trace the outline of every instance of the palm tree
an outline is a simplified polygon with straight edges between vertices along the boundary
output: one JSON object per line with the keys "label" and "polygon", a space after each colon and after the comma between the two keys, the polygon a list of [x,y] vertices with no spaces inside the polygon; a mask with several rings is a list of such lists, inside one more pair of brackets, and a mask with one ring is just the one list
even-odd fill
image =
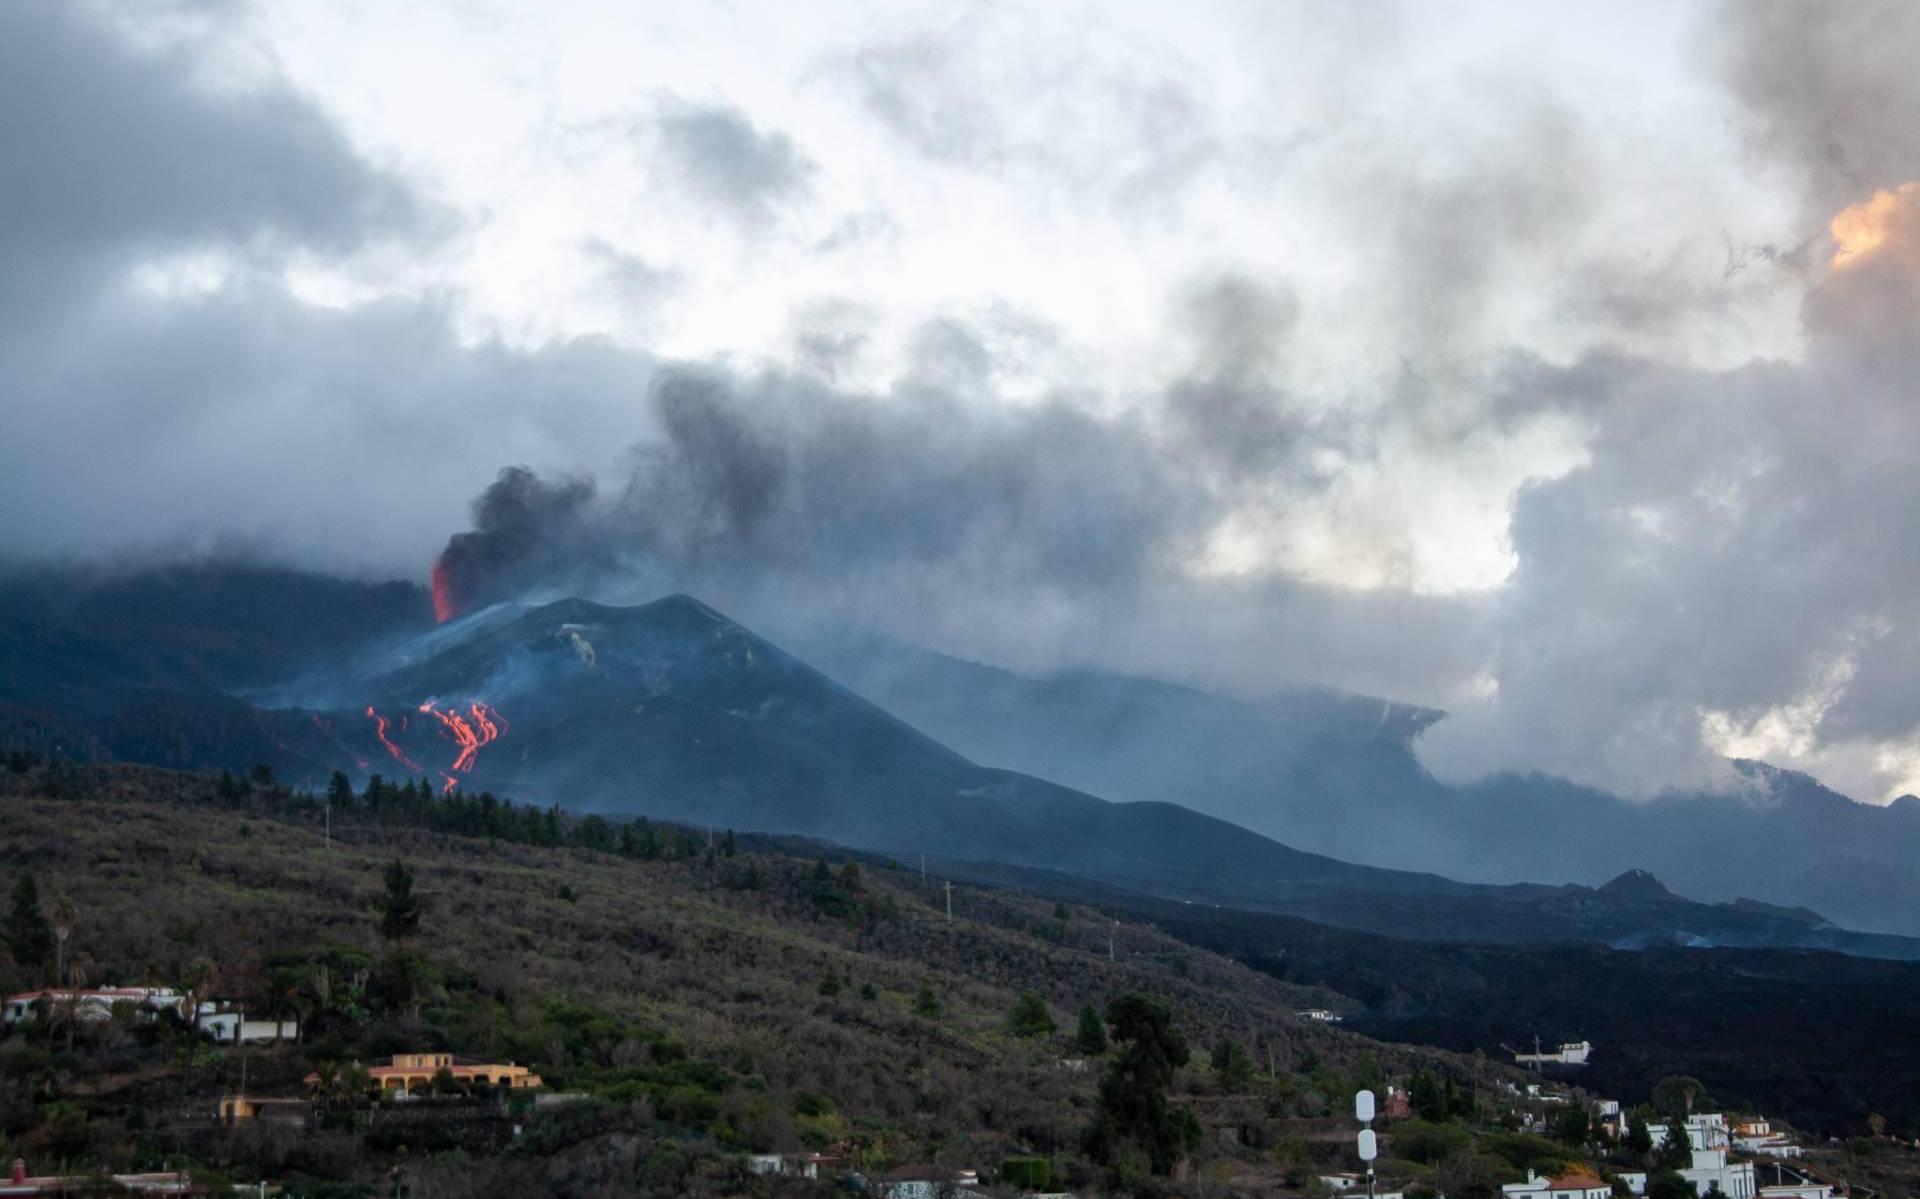
{"label": "palm tree", "polygon": [[190,1028],[197,1037],[199,1031],[202,1004],[212,995],[216,987],[218,972],[213,962],[204,956],[193,960],[187,967],[183,977],[187,987]]}
{"label": "palm tree", "polygon": [[56,941],[56,952],[55,975],[56,982],[66,978],[66,953],[69,940],[77,919],[76,909],[68,897],[62,896],[55,902],[52,922]]}
{"label": "palm tree", "polygon": [[[68,1053],[74,1052],[78,1024],[82,1021],[82,989],[87,985],[92,959],[84,953],[75,956],[71,961],[65,961],[64,950],[61,955],[63,960],[64,974],[61,980],[65,987],[64,995],[52,1005],[51,1014],[65,1023],[68,1037]],[[62,935],[61,943],[64,947],[65,939]]]}
{"label": "palm tree", "polygon": [[329,1105],[338,1093],[342,1071],[339,1062],[329,1060],[316,1062],[311,1089],[312,1096],[324,1108]]}

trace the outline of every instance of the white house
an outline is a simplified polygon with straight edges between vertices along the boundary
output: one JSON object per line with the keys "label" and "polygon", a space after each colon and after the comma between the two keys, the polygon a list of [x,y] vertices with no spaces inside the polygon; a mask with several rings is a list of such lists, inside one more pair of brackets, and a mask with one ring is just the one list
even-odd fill
{"label": "white house", "polygon": [[1741,1120],[1732,1129],[1734,1147],[1740,1151],[1755,1156],[1778,1158],[1794,1158],[1802,1156],[1803,1150],[1786,1134],[1772,1129],[1769,1120],[1753,1117]]}
{"label": "white house", "polygon": [[1552,1179],[1540,1177],[1530,1170],[1526,1181],[1521,1183],[1503,1184],[1502,1193],[1509,1199],[1610,1199],[1612,1192],[1611,1184],[1589,1174],[1571,1172]]}
{"label": "white house", "polygon": [[1833,1199],[1833,1190],[1830,1185],[1809,1180],[1804,1180],[1796,1184],[1785,1184],[1770,1186],[1759,1187],[1759,1199]]}
{"label": "white house", "polygon": [[902,1167],[892,1171],[873,1184],[872,1191],[879,1199],[960,1199],[974,1194],[978,1184],[977,1172],[970,1169],[955,1169],[938,1166],[921,1165]]}
{"label": "white house", "polygon": [[[1320,1182],[1330,1190],[1338,1193],[1363,1191],[1366,1180],[1364,1174],[1343,1172],[1318,1176]],[[1400,1189],[1378,1189],[1377,1182],[1373,1199],[1404,1199],[1404,1191]]]}
{"label": "white house", "polygon": [[[1683,1127],[1691,1149],[1726,1149],[1732,1147],[1732,1133],[1722,1113],[1700,1113],[1688,1116]],[[1649,1124],[1649,1132],[1656,1147],[1665,1146],[1669,1137],[1669,1124]]]}
{"label": "white house", "polygon": [[1731,1162],[1726,1148],[1697,1149],[1692,1152],[1692,1167],[1679,1171],[1703,1198],[1716,1188],[1729,1199],[1756,1199],[1758,1189],[1755,1168],[1752,1162]]}
{"label": "white house", "polygon": [[1735,1145],[1739,1151],[1760,1157],[1781,1158],[1798,1158],[1803,1156],[1803,1148],[1783,1134],[1774,1134],[1763,1138],[1736,1138]]}
{"label": "white house", "polygon": [[1554,1050],[1514,1054],[1515,1062],[1522,1065],[1559,1064],[1582,1065],[1587,1063],[1593,1047],[1588,1041],[1562,1043]]}
{"label": "white house", "polygon": [[242,1009],[210,1002],[200,1004],[198,1022],[201,1033],[220,1043],[230,1044],[238,1042],[249,1043],[298,1039],[299,1029],[297,1021],[248,1019]]}
{"label": "white house", "polygon": [[1343,1017],[1337,1013],[1326,1009],[1309,1009],[1295,1012],[1296,1017],[1300,1019],[1330,1024],[1343,1022]]}
{"label": "white house", "polygon": [[100,1022],[111,1018],[114,1005],[122,1003],[129,1004],[145,1019],[151,1019],[160,1012],[169,1010],[182,1015],[186,1009],[186,997],[171,989],[148,987],[104,987],[100,988],[53,988],[19,993],[6,997],[0,1016],[8,1026],[35,1019],[42,1010],[58,1005],[73,1004],[79,1019],[86,1022]]}
{"label": "white house", "polygon": [[810,1153],[806,1154],[756,1154],[747,1156],[747,1167],[750,1174],[795,1177],[816,1180],[838,1160],[821,1154]]}
{"label": "white house", "polygon": [[1633,1195],[1645,1195],[1649,1176],[1645,1171],[1619,1171],[1614,1174]]}

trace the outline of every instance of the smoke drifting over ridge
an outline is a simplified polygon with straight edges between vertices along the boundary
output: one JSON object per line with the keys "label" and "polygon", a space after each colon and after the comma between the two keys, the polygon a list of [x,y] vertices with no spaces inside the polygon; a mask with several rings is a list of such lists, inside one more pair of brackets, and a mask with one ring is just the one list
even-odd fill
{"label": "smoke drifting over ridge", "polygon": [[[456,302],[388,267],[383,252],[426,263],[448,250],[431,202],[333,126],[323,105],[274,76],[240,90],[207,85],[197,48],[139,52],[80,9],[0,9],[0,142],[19,169],[0,218],[0,351],[10,366],[0,451],[0,553],[16,560],[244,542],[308,564],[366,572],[417,569],[502,465],[440,558],[451,602],[465,607],[541,591],[637,600],[688,589],[768,631],[851,622],[1027,669],[1102,664],[1243,691],[1316,682],[1449,707],[1423,748],[1449,774],[1538,768],[1635,792],[1715,780],[1724,753],[1749,753],[1808,768],[1863,798],[1920,786],[1920,588],[1915,587],[1916,198],[1920,89],[1908,68],[1920,21],[1909,6],[1737,7],[1701,14],[1699,42],[1751,157],[1791,195],[1787,250],[1719,265],[1720,228],[1644,231],[1611,209],[1606,141],[1569,98],[1497,78],[1460,107],[1461,136],[1418,145],[1341,125],[1347,94],[1312,95],[1299,137],[1280,146],[1246,139],[1198,82],[1046,76],[1044,101],[982,87],[963,38],[916,57],[852,54],[853,94],[906,150],[984,190],[1011,178],[1145,237],[1156,223],[1208,222],[1225,195],[1277,202],[1310,179],[1338,198],[1341,219],[1304,230],[1293,266],[1244,265],[1240,239],[1209,240],[1169,272],[1161,373],[1124,388],[1095,385],[1070,365],[1090,355],[1041,313],[968,300],[913,328],[903,368],[873,368],[869,297],[823,296],[811,311],[852,313],[791,367],[741,355],[663,367],[655,352],[588,335],[516,341],[466,329]],[[679,181],[696,207],[727,187],[747,188],[715,239],[743,230],[756,253],[854,254],[842,228],[888,228],[880,243],[911,242],[922,210],[846,210],[834,149],[746,104],[699,102],[655,111],[656,185]],[[1752,295],[1798,300],[1797,345],[1737,366],[1702,365],[1680,343],[1740,323]],[[1362,300],[1329,316],[1310,243],[1329,227],[1363,248]],[[1364,81],[1393,75],[1407,48],[1384,36],[1329,55]],[[1054,145],[1025,123],[1050,112],[1084,125],[1111,109],[1127,118],[1083,145]],[[1350,376],[1314,356],[1342,320],[1362,330]],[[1533,294],[1551,296],[1553,339],[1536,345],[1515,314]],[[64,152],[134,129],[141,153]],[[1704,277],[1667,241],[1712,243]],[[678,303],[699,272],[661,258]],[[315,260],[348,278],[332,290],[311,280]]]}
{"label": "smoke drifting over ridge", "polygon": [[[1920,188],[1873,197],[1835,227],[1854,231],[1805,303],[1808,362],[1701,372],[1622,358],[1594,358],[1564,368],[1533,361],[1516,372],[1537,410],[1550,403],[1592,421],[1586,466],[1523,491],[1512,520],[1518,570],[1491,603],[1460,596],[1421,605],[1415,629],[1386,652],[1435,630],[1458,647],[1457,672],[1487,653],[1488,694],[1427,735],[1428,762],[1453,775],[1526,765],[1643,794],[1670,786],[1722,784],[1726,755],[1814,763],[1855,788],[1907,787],[1920,655],[1920,572],[1911,562],[1920,502],[1920,254]],[[1310,450],[1328,431],[1294,419],[1263,384],[1239,377],[1243,352],[1168,398],[1167,420],[1103,419],[1068,405],[970,410],[942,392],[865,398],[785,375],[740,381],[712,372],[666,372],[651,397],[661,436],[634,449],[627,472],[604,490],[508,470],[476,503],[476,529],[449,542],[446,558],[475,602],[532,590],[685,588],[785,620],[852,621],[1017,656],[1024,648],[1008,614],[1073,659],[1180,671],[1179,653],[1196,652],[1199,674],[1249,687],[1275,675],[1257,668],[1238,678],[1207,663],[1225,648],[1193,629],[1244,602],[1249,613],[1228,625],[1243,635],[1261,612],[1299,615],[1344,602],[1336,593],[1281,581],[1248,587],[1208,579],[1197,554],[1220,522],[1262,500],[1276,478],[1311,487]],[[1194,421],[1212,419],[1255,436],[1211,450]],[[1122,631],[1132,644],[1100,654],[1093,642]],[[1295,660],[1279,676],[1329,683]],[[1246,643],[1286,653],[1284,639]]]}

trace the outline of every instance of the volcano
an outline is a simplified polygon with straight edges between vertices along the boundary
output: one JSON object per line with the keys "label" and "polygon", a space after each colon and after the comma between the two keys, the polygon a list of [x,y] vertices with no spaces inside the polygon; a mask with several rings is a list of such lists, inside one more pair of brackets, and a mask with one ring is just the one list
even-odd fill
{"label": "volcano", "polygon": [[[870,848],[1054,865],[1069,857],[1098,869],[1131,870],[1145,841],[1159,841],[1196,884],[1250,854],[1265,877],[1329,879],[1391,874],[1304,854],[1169,804],[1116,805],[1031,777],[977,765],[691,596],[675,595],[638,607],[612,607],[575,599],[529,607],[499,607],[454,621],[394,655],[399,664],[363,675],[352,684],[380,713],[441,708],[456,714],[476,702],[510,720],[511,732],[459,761],[463,786],[554,800],[573,808],[821,837]],[[416,720],[395,745],[424,762],[435,734]]]}
{"label": "volcano", "polygon": [[[1472,884],[1306,852],[1228,821],[1152,795],[1115,803],[1035,775],[986,765],[859,694],[695,598],[681,594],[626,608],[573,599],[538,605],[500,604],[438,622],[423,589],[373,589],[286,574],[130,579],[69,594],[0,592],[0,743],[36,745],[44,753],[240,771],[264,763],[290,782],[320,789],[335,769],[362,781],[374,773],[618,817],[646,815],[699,826],[795,834],[906,857],[923,853],[956,878],[1037,869],[1189,903],[1280,912],[1341,926],[1438,941],[1583,941],[1625,946],[1702,943],[1833,948],[1877,956],[1920,957],[1920,941],[1841,930],[1813,912],[1748,902],[1703,904],[1647,888]],[[1373,736],[1402,737],[1426,715],[1372,703],[1341,719]]]}

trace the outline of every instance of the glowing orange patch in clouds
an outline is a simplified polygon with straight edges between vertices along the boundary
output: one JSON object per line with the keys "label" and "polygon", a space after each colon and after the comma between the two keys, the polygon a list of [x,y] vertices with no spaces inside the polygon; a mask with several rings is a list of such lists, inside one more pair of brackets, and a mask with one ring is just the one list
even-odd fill
{"label": "glowing orange patch in clouds", "polygon": [[[1845,208],[1830,220],[1830,231],[1836,247],[1830,264],[1836,269],[1847,267],[1874,253],[1901,236],[1901,220],[1904,210],[1920,210],[1920,181],[1905,183],[1893,191],[1879,190],[1869,200]],[[1909,215],[1906,220],[1912,222],[1916,219]]]}

